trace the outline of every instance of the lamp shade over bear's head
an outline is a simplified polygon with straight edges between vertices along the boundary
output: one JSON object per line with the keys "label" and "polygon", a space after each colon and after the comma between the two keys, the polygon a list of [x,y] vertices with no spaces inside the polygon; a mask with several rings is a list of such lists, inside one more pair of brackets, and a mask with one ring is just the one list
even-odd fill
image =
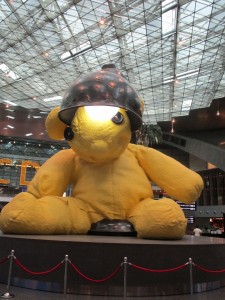
{"label": "lamp shade over bear's head", "polygon": [[142,124],[142,107],[140,99],[135,91],[129,83],[115,66],[114,64],[108,64],[103,66],[101,70],[89,73],[77,79],[65,94],[62,103],[59,114],[60,120],[66,124],[70,125],[77,109],[82,106],[115,106],[125,109],[130,120],[132,132],[139,129]]}

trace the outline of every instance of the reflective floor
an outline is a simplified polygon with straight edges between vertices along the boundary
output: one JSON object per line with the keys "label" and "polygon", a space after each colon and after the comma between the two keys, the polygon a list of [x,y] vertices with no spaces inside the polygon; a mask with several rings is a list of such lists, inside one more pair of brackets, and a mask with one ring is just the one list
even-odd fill
{"label": "reflective floor", "polygon": [[[33,290],[14,287],[12,286],[10,289],[10,295],[14,295],[15,300],[49,300],[53,299],[58,300],[102,300],[106,299],[119,300],[136,300],[141,299],[146,300],[150,299],[155,300],[187,300],[191,299],[196,300],[225,300],[225,287],[223,288],[211,291],[199,293],[196,293],[192,295],[188,294],[186,295],[166,296],[161,296],[139,297],[129,297],[123,298],[125,297],[101,296],[79,295],[69,294],[71,295],[65,295],[57,293],[44,292],[40,291]],[[7,293],[6,285],[0,284],[0,295]],[[9,299],[8,295],[6,295],[5,299]],[[5,297],[0,297],[3,298]]]}

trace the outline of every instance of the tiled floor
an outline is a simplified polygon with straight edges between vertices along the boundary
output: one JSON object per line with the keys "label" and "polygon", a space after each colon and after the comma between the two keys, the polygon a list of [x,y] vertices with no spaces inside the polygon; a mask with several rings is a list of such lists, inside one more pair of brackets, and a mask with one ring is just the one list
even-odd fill
{"label": "tiled floor", "polygon": [[[59,300],[106,300],[104,299],[111,300],[125,300],[124,297],[100,296],[80,295],[68,294],[70,295],[65,295],[57,293],[52,293],[32,290],[14,287],[10,287],[10,294],[14,295],[16,300],[52,300],[50,299]],[[126,300],[137,300],[141,299],[146,300],[150,299],[155,300],[187,300],[191,299],[196,300],[225,300],[225,287],[223,288],[211,291],[199,293],[196,293],[192,295],[188,294],[187,295],[165,296],[138,297],[126,297]],[[0,295],[5,294],[7,291],[6,286],[0,283]]]}

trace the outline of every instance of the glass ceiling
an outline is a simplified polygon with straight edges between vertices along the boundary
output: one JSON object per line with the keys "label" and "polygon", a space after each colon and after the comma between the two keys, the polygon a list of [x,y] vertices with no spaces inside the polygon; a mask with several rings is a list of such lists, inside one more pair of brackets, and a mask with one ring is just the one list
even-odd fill
{"label": "glass ceiling", "polygon": [[42,111],[47,111],[60,104],[65,91],[71,84],[73,80],[85,73],[100,69],[103,64],[111,62],[117,66],[142,98],[145,104],[145,109],[143,117],[144,122],[154,124],[160,121],[168,121],[174,117],[188,115],[190,110],[199,108],[208,107],[213,99],[225,97],[225,0],[198,0],[194,1],[180,0],[132,0],[79,0],[1,0],[0,7],[0,103],[21,106],[28,109],[38,108]]}

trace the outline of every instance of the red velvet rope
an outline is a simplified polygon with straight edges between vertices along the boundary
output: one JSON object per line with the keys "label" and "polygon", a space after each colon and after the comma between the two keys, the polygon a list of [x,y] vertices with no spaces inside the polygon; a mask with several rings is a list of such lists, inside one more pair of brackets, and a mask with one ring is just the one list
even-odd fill
{"label": "red velvet rope", "polygon": [[25,271],[30,274],[37,275],[44,275],[52,272],[59,268],[63,263],[64,262],[61,262],[54,267],[46,271],[39,272],[35,272],[30,270],[20,263],[18,259],[15,258],[15,263]]}
{"label": "red velvet rope", "polygon": [[225,272],[225,269],[215,270],[210,270],[202,267],[196,264],[193,264],[194,266],[203,271],[210,273],[220,273]]}
{"label": "red velvet rope", "polygon": [[0,260],[0,264],[1,264],[8,260],[9,258],[10,257],[6,257]]}
{"label": "red velvet rope", "polygon": [[130,266],[143,271],[151,272],[160,273],[167,272],[171,272],[176,271],[185,267],[188,263],[183,264],[177,267],[168,269],[157,269],[159,270],[152,269],[141,267],[131,263],[129,263]]}
{"label": "red velvet rope", "polygon": [[93,279],[89,277],[88,277],[85,275],[80,271],[78,269],[70,260],[69,262],[70,264],[73,269],[82,277],[87,280],[91,282],[100,283],[104,282],[108,280],[117,274],[121,268],[121,265],[114,270],[111,274],[102,279]]}

